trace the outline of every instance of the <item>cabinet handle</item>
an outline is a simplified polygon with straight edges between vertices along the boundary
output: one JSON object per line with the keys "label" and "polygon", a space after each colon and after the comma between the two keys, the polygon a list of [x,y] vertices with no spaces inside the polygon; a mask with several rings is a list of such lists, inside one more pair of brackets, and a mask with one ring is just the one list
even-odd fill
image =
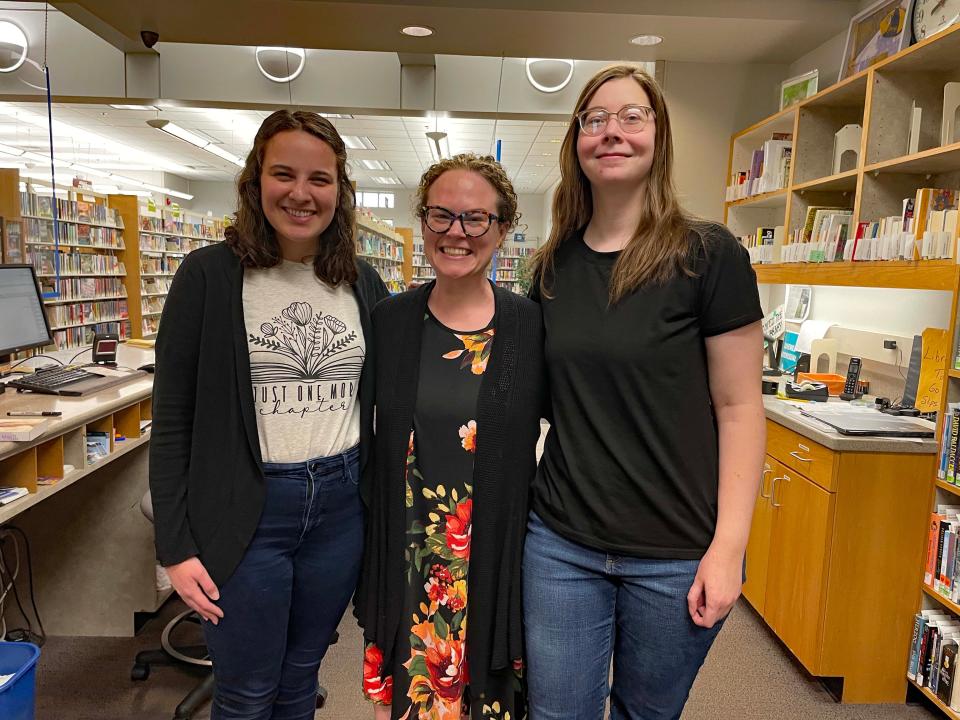
{"label": "cabinet handle", "polygon": [[765,479],[768,474],[773,473],[769,465],[765,465],[765,469],[763,471],[761,475],[760,482],[760,496],[764,498],[769,499],[771,495],[764,493],[765,483]]}
{"label": "cabinet handle", "polygon": [[[812,462],[813,459],[801,456],[797,451],[791,451],[789,454],[793,457],[802,462]],[[809,448],[799,443],[798,446],[801,450],[809,452]]]}
{"label": "cabinet handle", "polygon": [[771,484],[771,488],[769,497],[771,502],[772,507],[777,508],[782,506],[776,502],[776,489],[777,481],[783,479],[785,476],[777,476],[772,479]]}

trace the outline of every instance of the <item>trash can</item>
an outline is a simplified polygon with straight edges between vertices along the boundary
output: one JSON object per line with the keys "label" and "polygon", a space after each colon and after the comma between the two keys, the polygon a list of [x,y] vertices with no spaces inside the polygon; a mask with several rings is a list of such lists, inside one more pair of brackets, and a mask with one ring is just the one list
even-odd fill
{"label": "trash can", "polygon": [[4,720],[34,720],[35,696],[35,666],[41,650],[34,644],[22,642],[0,642],[0,676],[13,675],[0,688],[0,717]]}

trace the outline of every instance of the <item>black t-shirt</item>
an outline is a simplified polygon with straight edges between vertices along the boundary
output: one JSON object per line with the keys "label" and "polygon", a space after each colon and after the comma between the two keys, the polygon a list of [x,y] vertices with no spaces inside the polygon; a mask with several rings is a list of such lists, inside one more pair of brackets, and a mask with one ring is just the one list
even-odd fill
{"label": "black t-shirt", "polygon": [[611,308],[608,304],[608,282],[619,252],[597,253],[585,244],[580,230],[558,248],[550,298],[541,298],[536,284],[531,296],[542,304],[546,336],[546,359],[552,399],[553,420],[533,491],[533,509],[552,530],[573,541],[606,552],[648,558],[699,559],[711,543],[716,525],[718,486],[718,436],[709,390],[705,338],[733,330],[763,318],[755,278],[747,253],[723,225],[707,224],[701,231],[703,241],[692,232],[696,277],[680,276],[660,285],[650,284],[635,291]]}

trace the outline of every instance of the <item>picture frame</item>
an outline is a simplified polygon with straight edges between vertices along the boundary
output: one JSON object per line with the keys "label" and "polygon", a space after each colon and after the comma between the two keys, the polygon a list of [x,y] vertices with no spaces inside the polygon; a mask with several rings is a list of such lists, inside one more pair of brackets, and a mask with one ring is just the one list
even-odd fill
{"label": "picture frame", "polygon": [[816,69],[809,72],[784,80],[780,86],[780,103],[779,107],[781,111],[814,95],[818,92],[818,85],[819,71]]}
{"label": "picture frame", "polygon": [[854,16],[850,22],[838,79],[839,82],[897,53],[910,45],[912,37],[912,11],[914,0],[880,0]]}
{"label": "picture frame", "polygon": [[808,285],[786,285],[784,321],[789,322],[797,323],[805,321],[809,315],[812,302],[812,287]]}

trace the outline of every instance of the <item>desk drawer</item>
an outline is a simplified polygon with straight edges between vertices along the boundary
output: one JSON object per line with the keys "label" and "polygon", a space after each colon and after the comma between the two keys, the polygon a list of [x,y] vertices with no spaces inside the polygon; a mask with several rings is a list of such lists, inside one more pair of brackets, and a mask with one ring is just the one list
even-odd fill
{"label": "desk drawer", "polygon": [[824,489],[830,491],[835,491],[834,475],[837,453],[772,421],[767,420],[767,452],[771,456],[793,470],[803,475]]}

